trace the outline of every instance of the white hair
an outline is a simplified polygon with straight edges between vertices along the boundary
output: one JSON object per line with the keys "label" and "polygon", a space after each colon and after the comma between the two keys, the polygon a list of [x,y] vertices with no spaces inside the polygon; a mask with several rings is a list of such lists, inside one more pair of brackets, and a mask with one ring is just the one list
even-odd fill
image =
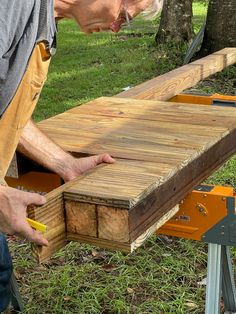
{"label": "white hair", "polygon": [[151,19],[155,17],[161,10],[162,9],[164,0],[153,0],[153,1],[152,5],[143,12],[142,13],[143,16],[147,19]]}

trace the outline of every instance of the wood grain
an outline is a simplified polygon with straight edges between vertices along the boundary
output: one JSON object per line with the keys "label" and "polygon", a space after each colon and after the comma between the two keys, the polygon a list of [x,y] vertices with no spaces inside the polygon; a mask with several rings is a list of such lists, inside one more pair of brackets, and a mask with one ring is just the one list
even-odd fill
{"label": "wood grain", "polygon": [[73,233],[90,236],[95,237],[97,237],[98,228],[97,225],[97,221],[96,206],[93,204],[84,203],[72,201],[67,200],[66,202],[65,200],[66,220],[67,232],[69,233]]}
{"label": "wood grain", "polygon": [[98,238],[100,239],[104,239],[113,241],[118,242],[122,242],[126,243],[130,241],[129,232],[129,227],[128,218],[129,214],[128,210],[121,209],[119,208],[115,208],[104,206],[98,206]]}
{"label": "wood grain", "polygon": [[37,262],[44,262],[50,257],[58,250],[66,245],[66,230],[64,210],[64,206],[63,197],[61,193],[60,195],[56,195],[48,200],[48,202],[46,205],[36,208],[31,208],[29,211],[29,217],[46,225],[47,229],[46,233],[44,234],[45,238],[49,241],[49,245],[46,247],[39,246],[34,244],[32,246],[33,255]]}

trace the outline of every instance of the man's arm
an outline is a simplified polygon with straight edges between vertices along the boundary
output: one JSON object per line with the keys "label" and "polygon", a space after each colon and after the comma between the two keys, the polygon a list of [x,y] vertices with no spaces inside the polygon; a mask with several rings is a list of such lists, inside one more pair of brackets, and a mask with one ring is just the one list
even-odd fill
{"label": "man's arm", "polygon": [[69,181],[80,175],[86,171],[90,169],[103,162],[108,163],[113,163],[114,159],[108,154],[104,154],[88,157],[78,159],[66,152],[55,143],[45,134],[36,126],[32,120],[30,120],[25,127],[22,134],[18,147],[18,151],[22,153],[26,156],[61,176],[65,181]]}
{"label": "man's arm", "polygon": [[[112,163],[115,161],[107,154],[103,154],[79,159],[75,158],[63,150],[56,144],[49,139],[45,134],[40,131],[34,123],[31,120],[25,127],[18,147],[20,152],[56,173],[60,175],[65,181],[70,181],[84,172],[103,162]],[[34,242],[40,245],[47,245],[48,241],[44,238],[42,234],[32,229],[26,221],[26,211],[28,206],[32,204],[37,205],[42,205],[46,202],[46,198],[38,194],[20,191],[4,185],[4,179],[0,183],[0,231],[9,234],[16,234],[27,238],[29,241]]]}

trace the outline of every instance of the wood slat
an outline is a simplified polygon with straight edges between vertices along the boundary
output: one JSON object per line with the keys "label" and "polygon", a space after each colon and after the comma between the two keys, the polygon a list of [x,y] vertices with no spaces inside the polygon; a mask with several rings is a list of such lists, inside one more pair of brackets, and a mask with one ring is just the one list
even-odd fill
{"label": "wood slat", "polygon": [[171,208],[181,201],[187,193],[191,192],[194,186],[199,184],[211,174],[227,160],[231,156],[236,152],[235,140],[236,132],[236,127],[229,134],[222,138],[212,146],[209,147],[197,157],[190,161],[185,165],[172,177],[166,181],[158,188],[152,192],[139,204],[135,207],[131,209],[130,216],[130,229],[132,234],[131,239],[136,239],[138,235],[145,231],[149,227],[158,219]]}
{"label": "wood slat", "polygon": [[116,97],[132,98],[139,99],[146,99],[167,100],[171,98],[186,89],[195,86],[199,81],[204,79],[211,75],[216,73],[233,64],[236,63],[236,48],[225,48],[204,58],[203,58],[174,70],[134,87],[129,90],[116,95]]}
{"label": "wood slat", "polygon": [[[66,112],[69,114],[80,114],[81,117],[85,117],[89,115],[114,117],[136,119],[148,120],[162,122],[180,122],[180,115],[181,117],[181,124],[189,124],[191,120],[191,125],[200,125],[205,126],[206,124],[213,127],[222,127],[222,117],[228,117],[228,122],[232,125],[235,121],[234,117],[230,118],[231,112],[234,116],[234,108],[226,107],[224,112],[220,106],[204,106],[204,108],[199,107],[198,105],[189,107],[188,103],[167,102],[150,100],[147,101],[143,100],[136,100],[132,99],[100,97],[83,105],[71,109]],[[173,108],[178,108],[177,115]],[[194,116],[194,120],[192,120],[193,114]],[[62,119],[65,119],[64,114]],[[72,119],[72,116],[67,115]],[[215,117],[212,119],[212,114]],[[60,119],[60,116],[56,117]]]}
{"label": "wood slat", "polygon": [[117,159],[115,164],[108,164],[100,167],[86,176],[80,183],[76,184],[65,190],[64,195],[66,199],[116,207],[120,207],[130,209],[136,204],[152,190],[162,183],[164,179],[172,175],[178,169],[165,164],[156,164],[154,163],[129,160],[121,160]]}

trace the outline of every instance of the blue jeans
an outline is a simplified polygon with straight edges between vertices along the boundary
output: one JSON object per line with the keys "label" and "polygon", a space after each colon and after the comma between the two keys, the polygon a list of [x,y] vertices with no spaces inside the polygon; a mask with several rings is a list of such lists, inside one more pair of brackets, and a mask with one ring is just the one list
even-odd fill
{"label": "blue jeans", "polygon": [[0,312],[4,311],[9,304],[11,299],[10,284],[10,280],[12,273],[13,269],[12,262],[7,243],[6,239],[4,235],[0,233]]}

